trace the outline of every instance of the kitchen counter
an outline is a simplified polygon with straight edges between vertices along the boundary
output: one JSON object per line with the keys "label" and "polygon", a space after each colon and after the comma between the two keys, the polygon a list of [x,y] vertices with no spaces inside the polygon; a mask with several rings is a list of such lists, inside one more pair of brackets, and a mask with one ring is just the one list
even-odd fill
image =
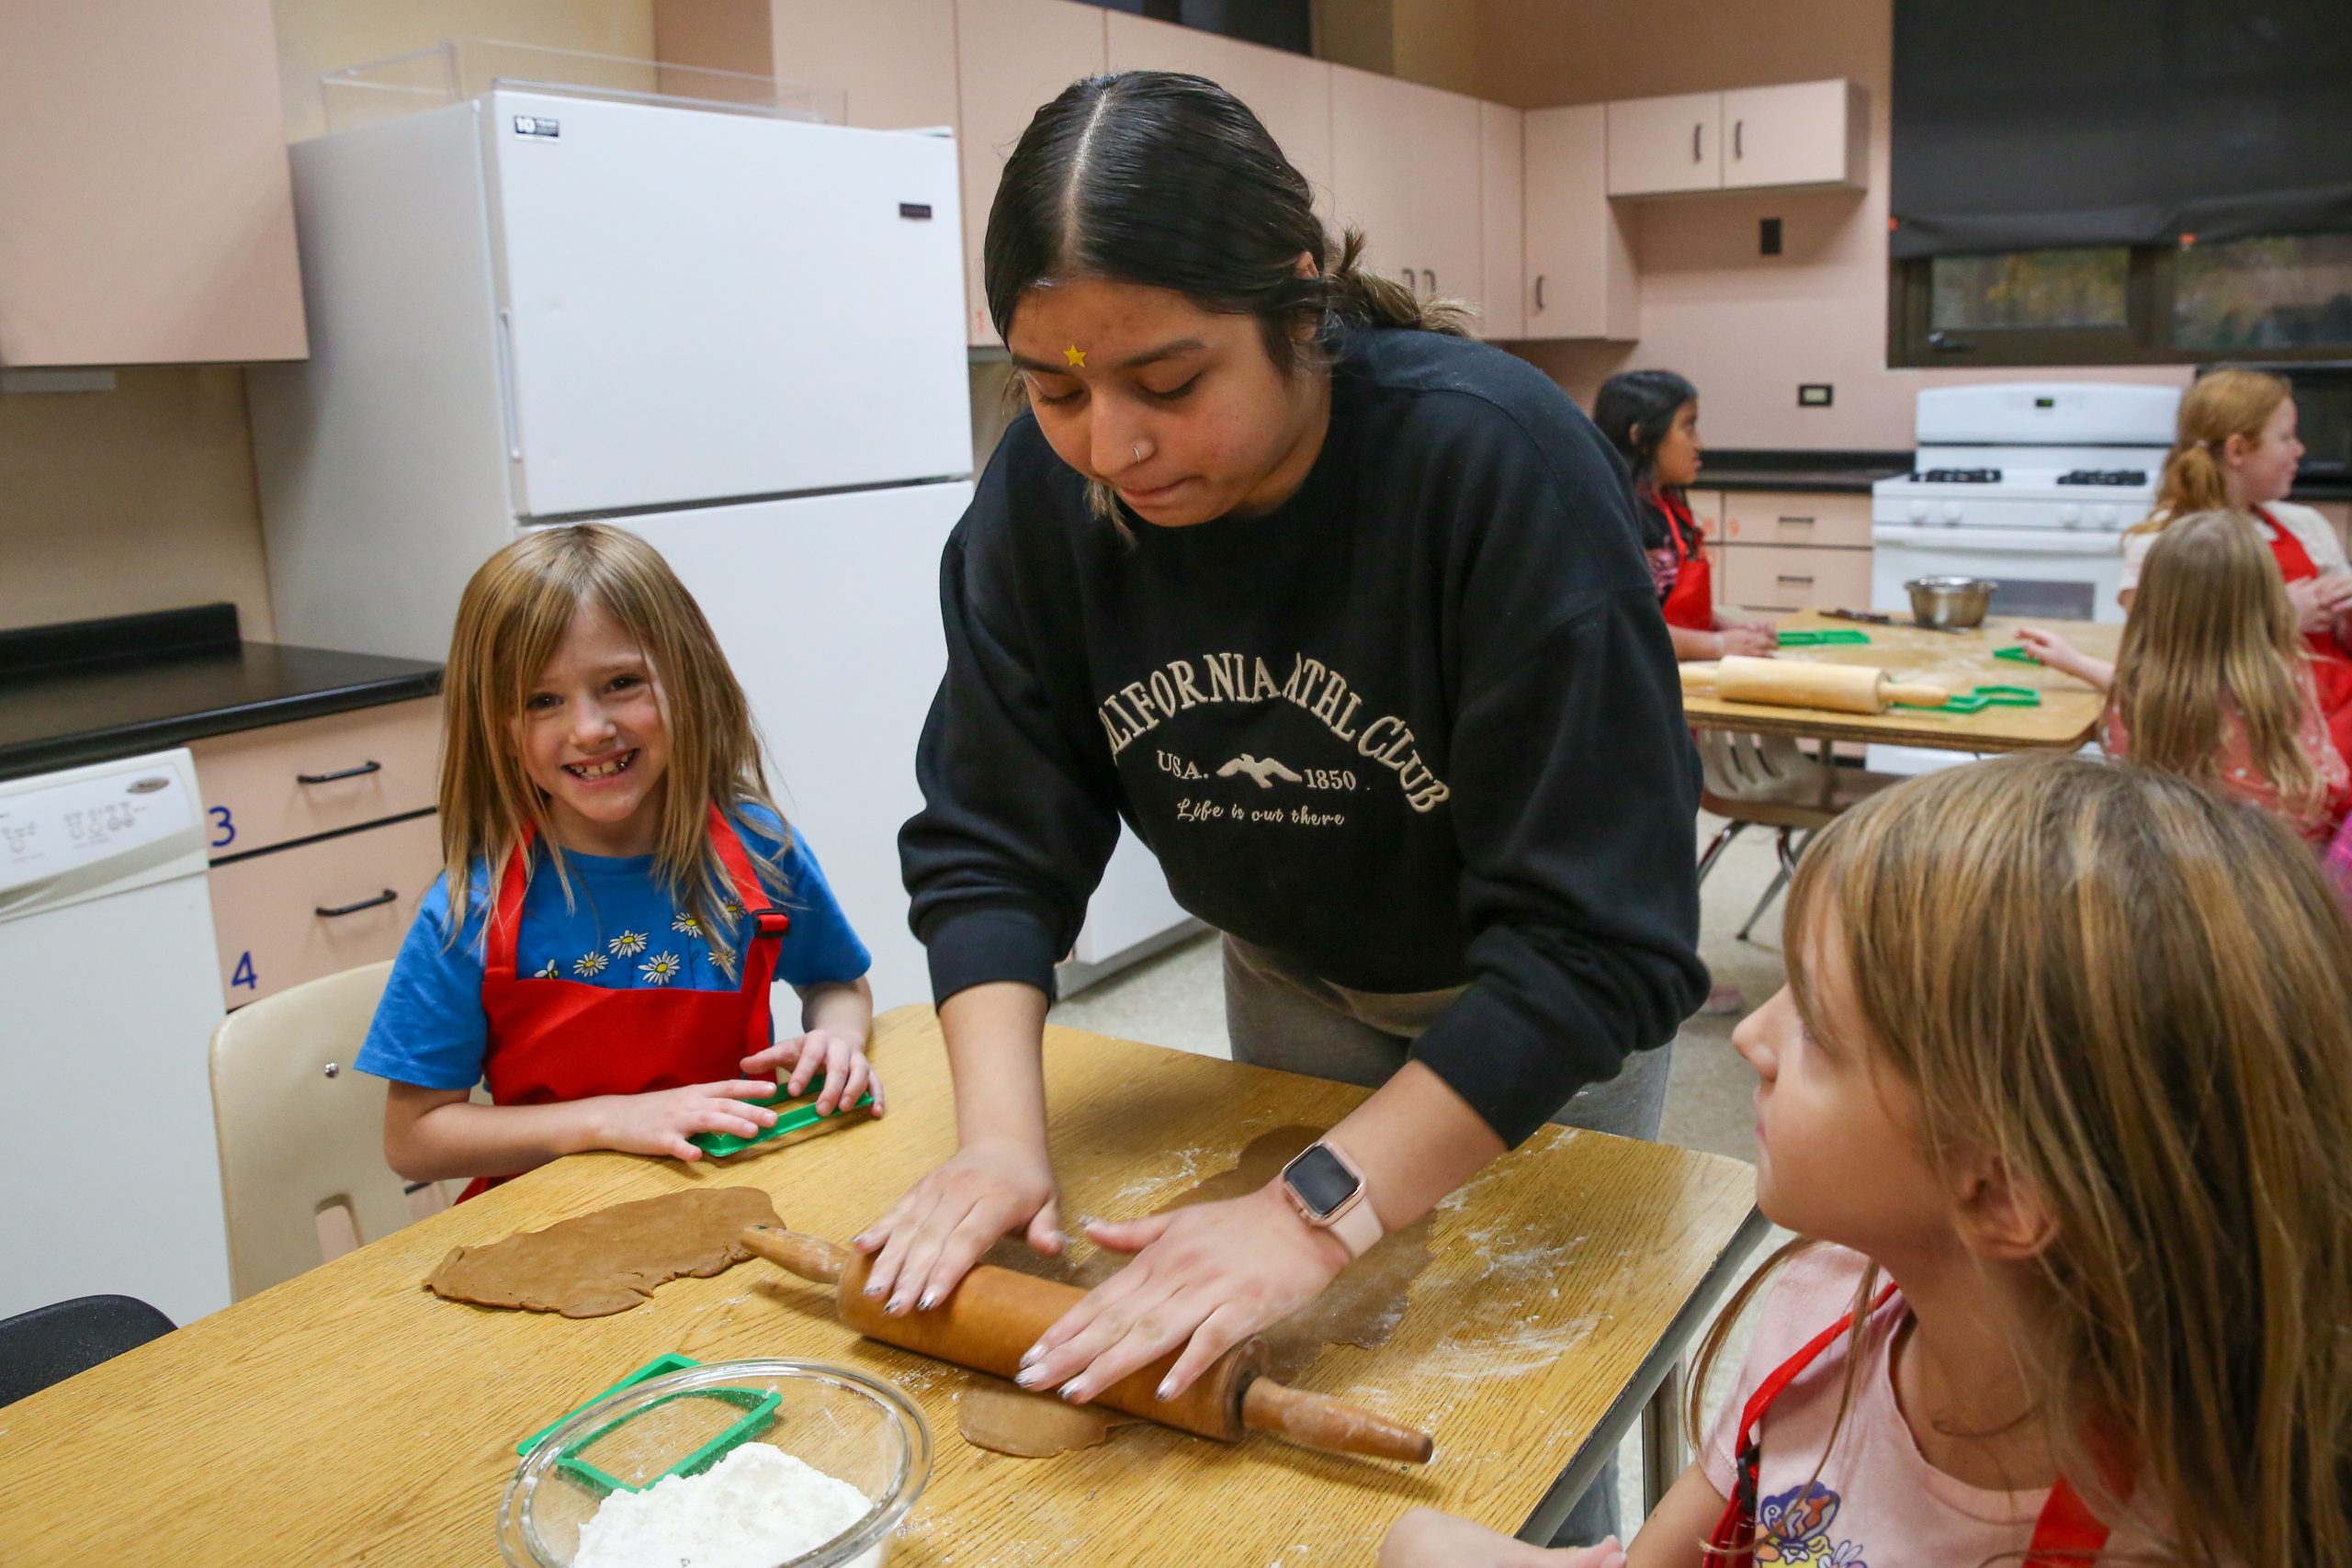
{"label": "kitchen counter", "polygon": [[243,640],[233,606],[226,604],[109,619],[0,632],[0,780],[183,745],[200,738],[432,695],[439,691],[443,667],[422,660]]}
{"label": "kitchen counter", "polygon": [[1913,456],[1910,452],[1810,449],[1721,449],[1704,451],[1701,471],[1693,489],[1758,491],[1814,491],[1867,493],[1875,480],[1911,470]]}

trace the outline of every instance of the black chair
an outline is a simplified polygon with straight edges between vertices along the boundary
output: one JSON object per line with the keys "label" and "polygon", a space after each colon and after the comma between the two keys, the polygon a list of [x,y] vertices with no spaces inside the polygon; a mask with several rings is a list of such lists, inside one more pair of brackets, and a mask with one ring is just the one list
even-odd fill
{"label": "black chair", "polygon": [[175,1325],[162,1312],[141,1301],[119,1295],[92,1295],[41,1307],[0,1321],[0,1406],[5,1406],[172,1331]]}

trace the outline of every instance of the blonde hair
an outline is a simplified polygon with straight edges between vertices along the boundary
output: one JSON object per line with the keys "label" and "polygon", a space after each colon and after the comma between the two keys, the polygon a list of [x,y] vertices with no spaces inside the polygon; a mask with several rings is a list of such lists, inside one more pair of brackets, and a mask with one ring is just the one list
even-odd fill
{"label": "blonde hair", "polygon": [[[733,974],[732,920],[720,918],[733,886],[712,841],[707,817],[714,803],[742,827],[746,803],[775,810],[766,784],[759,739],[746,699],[695,601],[657,551],[639,536],[607,525],[590,524],[536,530],[493,554],[474,574],[462,594],[443,689],[445,717],[439,800],[441,839],[451,913],[450,940],[462,929],[480,864],[491,889],[526,828],[540,835],[570,897],[561,851],[548,833],[547,796],[525,771],[515,739],[526,699],[582,604],[594,604],[637,645],[650,665],[671,750],[653,865],[698,921],[723,972]],[[774,863],[753,852],[754,871],[783,892]]]}
{"label": "blonde hair", "polygon": [[2173,520],[2151,548],[2122,637],[2109,705],[2133,761],[2189,777],[2209,787],[2224,788],[2219,762],[2233,723],[2241,727],[2252,761],[2278,792],[2281,810],[2297,823],[2311,823],[2324,807],[2325,784],[2302,739],[2312,700],[2298,620],[2273,555],[2249,515],[2209,510]]}
{"label": "blonde hair", "polygon": [[2193,513],[2226,509],[2231,505],[2221,454],[2230,436],[2238,434],[2250,445],[2257,443],[2269,418],[2292,393],[2288,380],[2271,374],[2238,368],[2222,368],[2199,377],[2183,396],[2177,418],[2177,434],[2163,468],[2154,513],[2129,533],[2160,532],[2171,522]]}
{"label": "blonde hair", "polygon": [[[2311,851],[2269,818],[2152,769],[2045,755],[2011,758],[1914,778],[1846,814],[1805,852],[1789,895],[1790,980],[1808,1027],[1825,1022],[1808,956],[1839,942],[1857,1013],[1848,1028],[1917,1099],[1921,1152],[1939,1167],[1949,1151],[1989,1151],[2049,1207],[2054,1239],[2021,1270],[2036,1310],[2017,1353],[2062,1470],[2106,1520],[2126,1509],[2102,1465],[2129,1476],[2140,1519],[2161,1536],[2159,1560],[2197,1568],[2298,1568],[2352,1560],[2352,929]],[[1702,1356],[1719,1355],[1728,1310]],[[1873,1266],[1857,1301],[1875,1292]]]}

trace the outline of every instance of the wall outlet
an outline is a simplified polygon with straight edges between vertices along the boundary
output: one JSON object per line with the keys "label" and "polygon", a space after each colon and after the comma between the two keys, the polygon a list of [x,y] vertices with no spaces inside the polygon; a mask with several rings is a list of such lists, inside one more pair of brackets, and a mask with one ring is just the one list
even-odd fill
{"label": "wall outlet", "polygon": [[1782,220],[1775,216],[1759,220],[1759,254],[1767,256],[1782,254]]}
{"label": "wall outlet", "polygon": [[1808,383],[1799,385],[1797,399],[1799,407],[1820,408],[1833,406],[1834,388],[1832,384],[1823,383]]}

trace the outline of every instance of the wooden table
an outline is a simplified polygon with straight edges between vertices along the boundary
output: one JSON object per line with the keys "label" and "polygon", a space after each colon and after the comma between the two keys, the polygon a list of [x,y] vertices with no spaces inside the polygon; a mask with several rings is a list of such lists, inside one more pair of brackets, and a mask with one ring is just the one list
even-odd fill
{"label": "wooden table", "polygon": [[[1385,1348],[1329,1350],[1300,1381],[1435,1430],[1438,1454],[1424,1470],[1331,1457],[1259,1438],[1232,1448],[1151,1426],[1123,1429],[1103,1447],[1048,1461],[1014,1461],[970,1449],[955,1432],[954,1401],[967,1373],[857,1337],[820,1311],[818,1292],[755,1258],[710,1280],[677,1280],[635,1311],[585,1321],[445,1303],[419,1284],[444,1252],[629,1200],[709,1183],[763,1186],[792,1226],[847,1237],[954,1145],[944,1052],[929,1009],[901,1009],[877,1021],[874,1055],[891,1089],[888,1119],[735,1162],[692,1166],[606,1154],[569,1158],[391,1235],[0,1412],[0,1562],[495,1564],[494,1517],[521,1438],[654,1355],[814,1357],[892,1378],[923,1406],[935,1437],[934,1473],[900,1537],[893,1563],[1369,1563],[1380,1535],[1410,1504],[1430,1503],[1535,1539],[1548,1533],[1602,1461],[1648,1394],[1706,1317],[1713,1294],[1759,1233],[1748,1166],[1681,1149],[1548,1128],[1447,1202],[1434,1224],[1432,1262]],[[1046,1042],[1056,1159],[1069,1215],[1140,1214],[1222,1168],[1257,1134],[1289,1122],[1329,1124],[1363,1097],[1358,1089],[1054,1028]],[[121,1245],[140,1246],[138,1215],[123,1215]]]}
{"label": "wooden table", "polygon": [[1929,709],[1894,708],[1876,716],[1723,701],[1695,694],[1685,696],[1685,716],[1693,727],[1815,738],[1826,741],[1871,741],[1980,752],[2078,748],[2093,738],[2105,697],[2085,682],[2038,664],[1995,659],[1994,649],[2014,645],[2016,627],[2027,624],[2057,631],[2092,657],[2113,660],[2122,628],[2120,625],[1991,617],[1982,626],[1954,635],[1907,626],[1876,626],[1832,619],[1803,610],[1780,619],[1780,630],[1860,630],[1871,636],[1871,643],[1785,649],[1775,656],[1784,660],[1879,666],[1906,680],[1933,681],[1961,694],[1984,683],[2033,687],[2043,696],[2040,707],[1991,706],[1973,714],[1948,714]]}

